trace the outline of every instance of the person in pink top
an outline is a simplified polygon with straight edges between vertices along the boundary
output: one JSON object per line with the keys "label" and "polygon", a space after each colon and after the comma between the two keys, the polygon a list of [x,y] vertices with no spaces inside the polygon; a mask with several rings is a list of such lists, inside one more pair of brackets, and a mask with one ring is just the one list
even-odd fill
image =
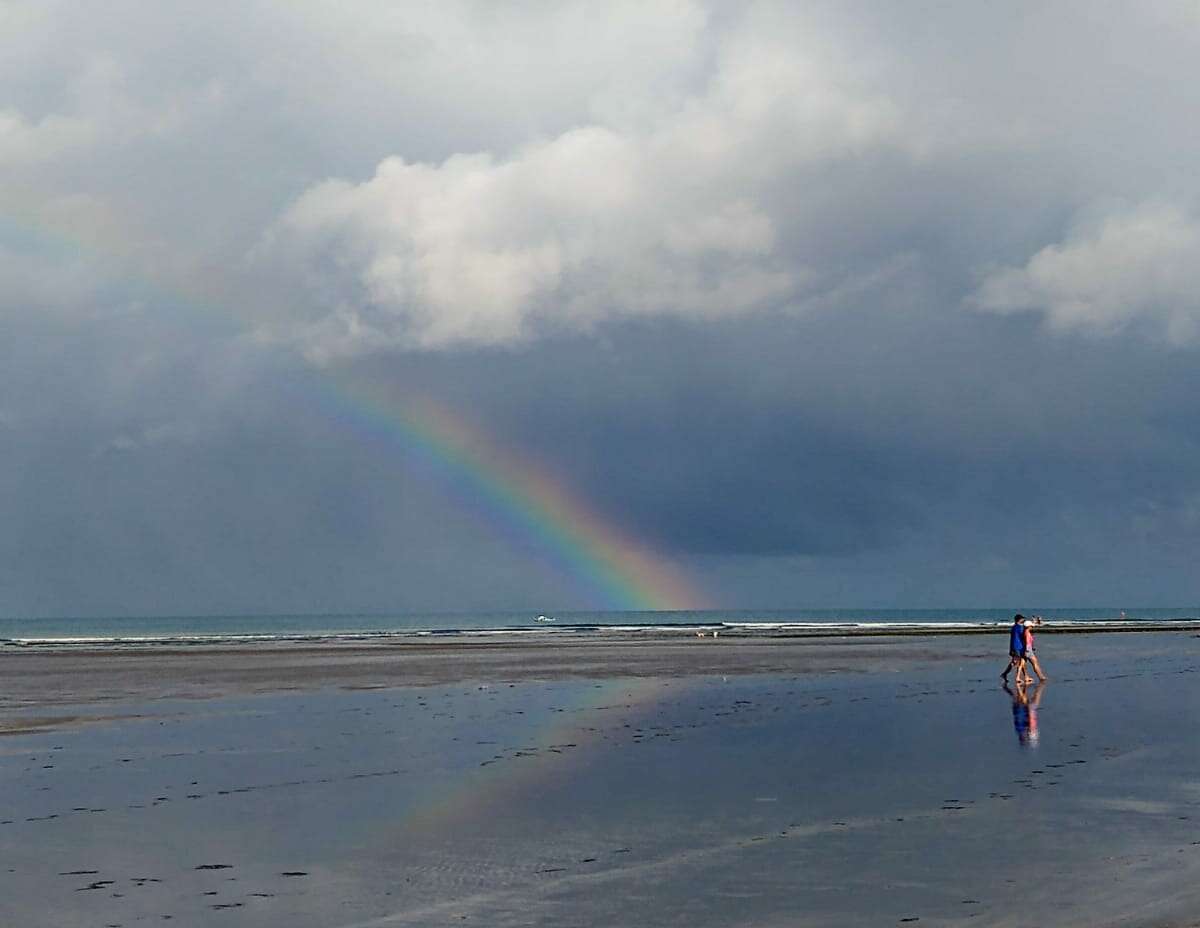
{"label": "person in pink top", "polygon": [[[1032,629],[1035,625],[1040,626],[1042,622],[1041,616],[1035,616],[1024,621],[1024,650],[1025,666],[1032,666],[1040,682],[1044,682],[1048,679],[1040,666],[1034,647],[1034,638]],[[1026,670],[1025,683],[1034,682]]]}

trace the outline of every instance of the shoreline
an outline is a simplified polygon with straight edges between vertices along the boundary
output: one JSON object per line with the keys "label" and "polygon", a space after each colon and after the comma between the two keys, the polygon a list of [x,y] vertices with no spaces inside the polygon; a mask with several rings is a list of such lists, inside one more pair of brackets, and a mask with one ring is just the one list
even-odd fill
{"label": "shoreline", "polygon": [[[760,639],[1004,635],[1010,622],[722,622],[659,624],[569,624],[483,628],[408,629],[383,631],[303,632],[113,636],[57,636],[0,638],[0,654],[28,651],[73,651],[158,650],[177,648],[223,648],[289,646],[303,647],[394,646],[421,642],[467,642],[494,641],[508,645],[520,641],[607,640],[669,641],[694,636]],[[1161,632],[1200,632],[1200,618],[1150,620],[1125,620],[1119,619],[1059,620],[1039,627],[1038,635]]]}

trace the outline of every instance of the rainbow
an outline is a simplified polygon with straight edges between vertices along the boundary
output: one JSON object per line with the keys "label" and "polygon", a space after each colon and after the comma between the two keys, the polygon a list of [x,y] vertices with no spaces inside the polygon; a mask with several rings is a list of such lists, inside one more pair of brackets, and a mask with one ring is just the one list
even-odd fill
{"label": "rainbow", "polygon": [[[538,462],[502,446],[477,425],[428,397],[410,396],[399,400],[358,390],[326,370],[303,399],[308,406],[316,405],[336,422],[378,442],[393,446],[420,464],[464,505],[499,533],[526,547],[554,577],[573,580],[581,603],[590,608],[623,611],[667,611],[701,609],[711,604],[708,596],[670,562],[622,530]],[[112,251],[104,246],[57,229],[0,215],[0,233],[26,247],[62,253]],[[157,281],[136,277],[131,280],[207,321],[218,319],[240,329],[234,312],[214,312],[211,301],[196,298]]]}
{"label": "rainbow", "polygon": [[525,544],[555,575],[571,577],[585,602],[593,608],[628,611],[690,610],[704,608],[708,598],[668,561],[622,531],[536,461],[499,444],[480,427],[426,395],[387,400],[330,379],[320,393],[326,412],[336,421],[400,449],[451,490],[459,502],[493,524],[497,532]]}

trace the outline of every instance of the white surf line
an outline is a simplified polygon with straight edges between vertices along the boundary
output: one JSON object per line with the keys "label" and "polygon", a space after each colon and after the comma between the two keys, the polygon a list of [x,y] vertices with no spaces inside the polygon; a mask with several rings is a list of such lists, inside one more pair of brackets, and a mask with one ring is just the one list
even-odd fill
{"label": "white surf line", "polygon": [[[1008,629],[1010,622],[789,622],[723,621],[703,624],[657,625],[572,625],[525,627],[316,631],[94,636],[27,636],[0,638],[0,647],[35,650],[64,650],[98,648],[113,650],[179,646],[270,644],[350,644],[364,642],[390,643],[414,640],[464,641],[499,638],[521,639],[528,638],[586,640],[611,638],[665,640],[694,635],[698,631],[719,631],[730,637],[775,638],[874,636],[943,636],[1000,634]],[[1200,618],[1147,620],[1084,620],[1058,619],[1039,628],[1039,634],[1080,634],[1114,632],[1171,632],[1200,631]]]}
{"label": "white surf line", "polygon": [[[765,638],[790,635],[796,637],[884,636],[889,635],[918,636],[944,636],[998,634],[1006,631],[1012,623],[1004,622],[859,622],[845,623],[785,622],[725,622],[720,626],[730,635],[760,635]],[[1078,634],[1113,632],[1147,632],[1200,631],[1200,618],[1156,620],[1057,620],[1039,627],[1038,634]]]}

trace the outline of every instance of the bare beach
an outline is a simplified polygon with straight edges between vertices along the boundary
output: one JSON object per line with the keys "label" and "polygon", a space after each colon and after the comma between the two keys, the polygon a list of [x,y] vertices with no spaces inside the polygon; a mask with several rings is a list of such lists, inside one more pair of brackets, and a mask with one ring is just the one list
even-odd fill
{"label": "bare beach", "polygon": [[483,641],[5,652],[1,654],[0,769],[6,801],[0,824],[0,921],[7,925],[383,926],[388,925],[1189,925],[1200,910],[1200,793],[1192,728],[1199,643],[1193,632],[1047,635],[1042,652],[1051,682],[1020,697],[999,687],[1003,642],[997,635],[727,639],[663,636],[642,640],[546,640],[502,636]]}

